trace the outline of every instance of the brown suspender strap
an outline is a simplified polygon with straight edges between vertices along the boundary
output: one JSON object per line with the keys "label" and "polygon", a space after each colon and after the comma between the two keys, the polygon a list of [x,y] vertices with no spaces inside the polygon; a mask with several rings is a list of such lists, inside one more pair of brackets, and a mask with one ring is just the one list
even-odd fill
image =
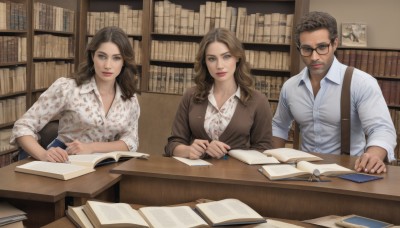
{"label": "brown suspender strap", "polygon": [[351,102],[350,90],[351,80],[354,68],[349,66],[348,66],[345,72],[342,88],[341,97],[341,154],[345,154],[350,155],[350,146],[351,138],[350,140],[351,134],[350,126],[351,120],[350,121]]}

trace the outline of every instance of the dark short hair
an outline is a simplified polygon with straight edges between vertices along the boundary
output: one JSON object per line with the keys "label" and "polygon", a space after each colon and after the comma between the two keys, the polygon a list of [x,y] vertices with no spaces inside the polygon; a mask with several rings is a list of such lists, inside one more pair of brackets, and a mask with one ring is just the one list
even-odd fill
{"label": "dark short hair", "polygon": [[119,85],[121,89],[123,101],[134,96],[134,94],[138,92],[137,85],[138,87],[138,73],[134,57],[135,57],[133,48],[129,41],[128,37],[123,30],[118,27],[114,26],[109,27],[105,27],[98,31],[87,46],[85,56],[85,61],[81,63],[77,72],[74,78],[78,86],[79,86],[88,81],[94,76],[94,67],[93,56],[95,52],[99,47],[102,43],[111,42],[115,44],[118,47],[124,62],[120,73],[117,77],[116,80]]}
{"label": "dark short hair", "polygon": [[300,34],[303,32],[310,32],[315,31],[321,29],[327,29],[329,32],[329,37],[331,42],[333,42],[338,36],[337,23],[335,18],[329,14],[325,12],[323,12],[313,11],[308,13],[301,18],[295,29],[295,33],[294,36],[297,46],[300,46]]}

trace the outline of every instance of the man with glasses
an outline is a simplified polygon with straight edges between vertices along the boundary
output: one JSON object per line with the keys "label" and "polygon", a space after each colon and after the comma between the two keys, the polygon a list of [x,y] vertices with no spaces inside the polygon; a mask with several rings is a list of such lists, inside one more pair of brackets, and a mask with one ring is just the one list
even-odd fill
{"label": "man with glasses", "polygon": [[[335,58],[334,53],[338,46],[338,36],[336,20],[329,14],[322,12],[310,12],[301,19],[295,30],[295,40],[303,62],[306,66],[299,74],[292,77],[284,83],[280,95],[279,103],[273,121],[273,147],[278,148],[284,147],[293,120],[298,123],[300,131],[301,151],[340,154],[341,148],[341,124],[340,102],[343,79],[347,66],[342,64]],[[351,130],[350,155],[359,156],[355,164],[355,170],[359,172],[374,173],[386,172],[385,160],[394,161],[394,149],[396,145],[396,133],[388,108],[376,79],[362,71],[355,68],[352,77],[350,92],[351,112],[350,110]]]}

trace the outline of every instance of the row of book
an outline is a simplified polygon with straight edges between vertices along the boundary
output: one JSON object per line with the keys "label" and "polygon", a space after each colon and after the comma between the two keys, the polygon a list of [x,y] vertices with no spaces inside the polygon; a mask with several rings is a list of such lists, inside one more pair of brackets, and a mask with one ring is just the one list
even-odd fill
{"label": "row of book", "polygon": [[0,132],[0,154],[3,151],[11,150],[12,149],[16,147],[14,146],[9,143],[12,131],[11,127],[6,129],[1,129]]}
{"label": "row of book", "polygon": [[176,94],[183,94],[185,89],[194,86],[194,72],[193,68],[181,68],[158,66],[154,65],[150,65],[149,88],[148,88],[150,92],[156,92]]}
{"label": "row of book", "polygon": [[87,17],[87,31],[88,35],[93,35],[99,30],[104,27],[111,26],[118,26],[123,30],[129,35],[140,35],[142,26],[142,10],[136,10],[127,5],[120,5],[119,13],[113,12],[88,12]]}
{"label": "row of book", "polygon": [[72,73],[73,73],[75,68],[75,64],[63,61],[51,61],[47,62],[34,62],[34,69],[35,89],[42,89],[47,88],[56,80],[61,77],[70,77]]}
{"label": "row of book", "polygon": [[154,32],[159,33],[193,35],[203,35],[213,28],[226,28],[234,32],[239,39],[246,42],[260,42],[290,44],[293,24],[293,14],[271,13],[265,14],[259,13],[247,14],[247,8],[243,7],[236,8],[227,5],[227,1],[216,2],[208,1],[200,7],[198,12],[184,8],[180,5],[172,3],[167,0],[155,2],[154,13]]}
{"label": "row of book", "polygon": [[0,30],[25,30],[27,27],[27,12],[25,3],[6,0],[2,0],[1,2],[0,0]]}
{"label": "row of book", "polygon": [[397,81],[391,80],[384,80],[378,79],[378,82],[381,88],[382,92],[387,104],[390,105],[400,106],[400,80],[395,80]]}
{"label": "row of book", "polygon": [[45,58],[74,58],[74,39],[71,37],[57,36],[49,34],[41,34],[39,35],[35,35],[33,40],[34,44],[33,53],[34,57]]}
{"label": "row of book", "polygon": [[255,75],[253,76],[254,82],[254,86],[255,90],[260,91],[260,92],[265,94],[267,98],[272,99],[279,99],[280,92],[284,82],[290,77],[270,76],[261,76]]}
{"label": "row of book", "polygon": [[0,36],[0,63],[10,63],[26,61],[27,59],[27,38],[25,37],[13,36]]}
{"label": "row of book", "polygon": [[27,90],[26,89],[26,67],[24,66],[15,66],[17,67],[4,68],[0,68],[0,95],[3,95]]}
{"label": "row of book", "polygon": [[74,32],[75,11],[69,9],[63,8],[40,2],[35,2],[34,5],[33,17],[34,17],[34,29],[45,30],[57,31],[66,32]]}
{"label": "row of book", "polygon": [[172,61],[191,62],[195,62],[195,57],[199,47],[199,44],[196,42],[171,41],[170,41],[152,40],[151,47],[151,60],[168,60]]}
{"label": "row of book", "polygon": [[290,55],[289,52],[273,51],[263,51],[249,50],[245,50],[246,58],[252,68],[260,69],[273,70],[279,70],[288,71],[290,68],[291,63],[290,59]]}
{"label": "row of book", "polygon": [[4,124],[16,121],[16,120],[24,114],[26,110],[26,96],[19,96],[15,98],[13,98],[0,100],[0,124]]}
{"label": "row of book", "polygon": [[[154,60],[180,61],[185,62],[194,62],[195,58],[199,45],[198,43],[194,42],[170,41],[165,41],[153,40],[151,46],[151,59]],[[265,51],[245,50],[247,60],[253,68],[261,69],[284,70],[290,70],[290,55],[288,52],[270,51]]]}
{"label": "row of book", "polygon": [[372,50],[350,49],[337,49],[336,52],[337,59],[344,64],[355,67],[374,76],[389,77],[400,77],[400,51],[386,51]]}

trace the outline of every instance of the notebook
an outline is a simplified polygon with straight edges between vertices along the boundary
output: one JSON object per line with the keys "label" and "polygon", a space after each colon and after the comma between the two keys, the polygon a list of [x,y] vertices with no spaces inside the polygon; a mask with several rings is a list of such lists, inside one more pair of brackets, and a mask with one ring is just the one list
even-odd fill
{"label": "notebook", "polygon": [[338,177],[343,179],[352,181],[358,183],[362,183],[371,181],[380,179],[384,179],[383,178],[382,176],[376,176],[359,173],[353,173],[349,174],[339,175]]}

